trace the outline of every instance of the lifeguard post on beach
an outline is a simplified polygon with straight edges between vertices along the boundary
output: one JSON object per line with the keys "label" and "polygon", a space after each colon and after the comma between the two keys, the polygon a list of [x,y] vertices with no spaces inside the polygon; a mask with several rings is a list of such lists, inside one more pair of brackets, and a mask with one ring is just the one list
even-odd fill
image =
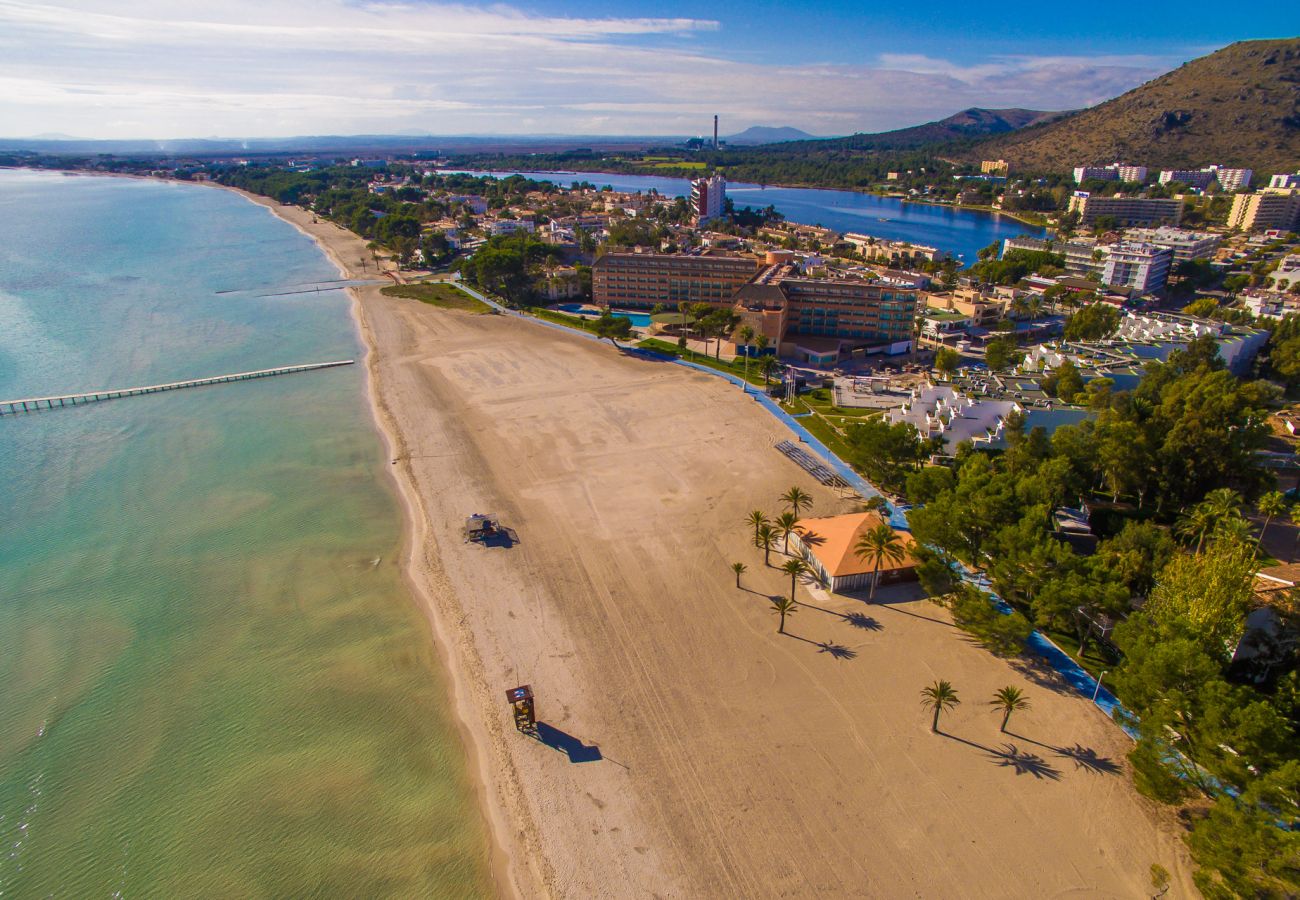
{"label": "lifeguard post on beach", "polygon": [[536,729],[536,720],[533,693],[529,684],[506,690],[508,702],[512,705],[516,729],[523,733],[532,734]]}

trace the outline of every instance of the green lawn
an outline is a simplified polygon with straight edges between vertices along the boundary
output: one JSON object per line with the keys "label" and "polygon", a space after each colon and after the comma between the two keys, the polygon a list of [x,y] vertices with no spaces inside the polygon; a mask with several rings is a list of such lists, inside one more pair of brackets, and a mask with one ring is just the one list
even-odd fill
{"label": "green lawn", "polygon": [[578,316],[574,316],[539,307],[526,310],[530,314],[541,319],[580,330],[593,331],[591,320]]}
{"label": "green lawn", "polygon": [[691,351],[681,352],[675,343],[653,338],[638,342],[637,347],[651,350],[675,357],[747,380],[752,385],[763,387],[763,379],[756,362],[750,361],[747,377],[743,359],[733,362],[713,359],[715,358]]}
{"label": "green lawn", "polygon": [[435,282],[421,283],[389,286],[382,288],[381,293],[388,296],[417,300],[444,309],[453,309],[475,314],[491,313],[492,307],[448,284]]}

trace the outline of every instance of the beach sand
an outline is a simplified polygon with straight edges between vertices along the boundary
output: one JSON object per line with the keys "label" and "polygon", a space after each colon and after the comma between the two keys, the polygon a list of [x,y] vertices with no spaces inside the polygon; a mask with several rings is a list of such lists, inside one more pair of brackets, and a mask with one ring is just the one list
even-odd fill
{"label": "beach sand", "polygon": [[[1123,757],[1132,743],[1098,710],[1043,671],[998,659],[964,639],[944,612],[904,585],[884,590],[877,605],[798,587],[801,607],[780,636],[767,598],[789,589],[788,577],[764,565],[742,521],[751,508],[780,512],[776,496],[796,483],[815,497],[814,515],[852,510],[773,448],[790,433],[735,387],[710,376],[622,355],[611,347],[508,316],[476,316],[383,296],[370,287],[356,289],[362,332],[370,346],[371,394],[408,515],[408,574],[450,671],[455,706],[494,836],[500,893],[525,897],[1149,897],[1149,865],[1159,862],[1174,875],[1170,897],[1197,896],[1176,819],[1134,791]],[[352,275],[369,255],[361,239],[298,209],[251,197],[314,237]],[[510,549],[463,544],[458,529],[471,512],[495,512],[520,538]],[[545,742],[515,733],[503,691],[521,682],[533,685]],[[918,692],[939,677],[952,681],[964,702],[933,735]],[[987,699],[1004,684],[1022,687],[1032,702],[1003,735]],[[749,565],[738,590],[729,563]]]}

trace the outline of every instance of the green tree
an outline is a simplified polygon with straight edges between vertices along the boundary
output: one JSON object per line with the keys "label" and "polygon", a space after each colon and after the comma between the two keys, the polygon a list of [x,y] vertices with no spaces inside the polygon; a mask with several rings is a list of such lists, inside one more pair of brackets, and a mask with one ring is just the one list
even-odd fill
{"label": "green tree", "polygon": [[792,597],[779,596],[771,599],[773,609],[779,616],[779,621],[778,634],[785,634],[785,620],[788,615],[793,615],[797,610],[798,605]]}
{"label": "green tree", "polygon": [[880,569],[885,561],[898,564],[906,557],[906,551],[902,541],[897,532],[887,523],[883,521],[860,536],[854,547],[854,554],[865,561],[869,561],[873,566],[873,576],[868,601],[873,599],[878,585]]}
{"label": "green tree", "polygon": [[986,344],[985,355],[985,362],[992,371],[1001,371],[1018,365],[1024,358],[1023,352],[1019,350],[1014,336],[1009,335],[991,340]]}
{"label": "green tree", "polygon": [[788,506],[790,510],[797,519],[803,509],[811,508],[812,502],[812,496],[797,486],[793,486],[778,499]]}
{"label": "green tree", "polygon": [[780,533],[772,524],[764,523],[756,528],[756,536],[755,540],[756,546],[764,551],[764,565],[770,567],[770,553],[776,544]]}
{"label": "green tree", "polygon": [[1020,689],[1013,686],[1006,686],[995,692],[993,699],[988,703],[1003,714],[999,732],[1005,733],[1012,713],[1029,708],[1031,704]]}
{"label": "green tree", "polygon": [[792,604],[795,603],[795,592],[798,578],[810,571],[806,563],[801,559],[796,558],[788,560],[780,567],[782,571],[789,575],[791,579],[790,585],[790,600]]}
{"label": "green tree", "polygon": [[1261,496],[1257,503],[1258,512],[1265,517],[1256,546],[1261,545],[1271,521],[1276,517],[1286,515],[1290,507],[1283,493],[1279,491],[1271,491]]}
{"label": "green tree", "polygon": [[1120,316],[1118,310],[1104,303],[1096,302],[1084,307],[1067,318],[1064,328],[1064,336],[1067,341],[1092,341],[1099,340],[1110,335],[1118,328]]}
{"label": "green tree", "polygon": [[742,562],[732,562],[731,568],[735,575],[736,585],[738,589],[741,587],[741,575],[747,570],[747,566]]}
{"label": "green tree", "polygon": [[631,321],[625,317],[612,315],[607,311],[592,322],[592,330],[599,338],[607,338],[617,347],[617,340],[626,340],[631,337],[632,329]]}
{"label": "green tree", "polygon": [[945,378],[950,379],[960,366],[960,355],[956,350],[948,347],[942,347],[935,353],[934,366]]}
{"label": "green tree", "polygon": [[783,540],[783,552],[789,554],[789,536],[796,531],[799,518],[794,512],[786,511],[777,516],[773,523]]}
{"label": "green tree", "polygon": [[943,711],[955,709],[961,702],[956,691],[951,683],[945,680],[939,680],[926,687],[921,692],[922,698],[921,705],[934,711],[930,730],[934,733],[938,733],[940,715]]}

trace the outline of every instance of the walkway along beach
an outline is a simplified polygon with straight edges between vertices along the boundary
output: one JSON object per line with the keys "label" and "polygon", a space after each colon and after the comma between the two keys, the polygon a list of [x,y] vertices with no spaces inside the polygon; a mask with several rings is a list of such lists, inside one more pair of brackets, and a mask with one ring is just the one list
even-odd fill
{"label": "walkway along beach", "polygon": [[[1152,862],[1173,872],[1176,896],[1195,896],[1177,822],[1133,791],[1124,760],[1129,740],[1051,671],[997,659],[964,639],[942,611],[904,585],[881,591],[877,605],[800,588],[801,605],[780,637],[768,600],[789,585],[750,545],[742,519],[754,507],[777,511],[776,496],[794,483],[813,495],[819,516],[852,508],[773,448],[789,431],[733,386],[712,377],[506,316],[475,316],[388,297],[369,286],[355,290],[377,420],[387,436],[408,515],[408,569],[447,662],[489,820],[501,848],[499,889],[525,897],[726,896],[993,897],[1142,896]],[[299,209],[251,197],[316,238],[349,275],[369,256],[362,240]],[[459,530],[467,513],[491,510],[520,537],[510,549],[462,543]],[[953,681],[965,702],[931,735],[918,691],[938,677]],[[540,741],[515,733],[502,692],[524,682],[536,691]],[[1023,687],[1035,705],[1003,735],[984,701],[1007,684]],[[729,564],[738,559],[749,566],[738,591]]]}

